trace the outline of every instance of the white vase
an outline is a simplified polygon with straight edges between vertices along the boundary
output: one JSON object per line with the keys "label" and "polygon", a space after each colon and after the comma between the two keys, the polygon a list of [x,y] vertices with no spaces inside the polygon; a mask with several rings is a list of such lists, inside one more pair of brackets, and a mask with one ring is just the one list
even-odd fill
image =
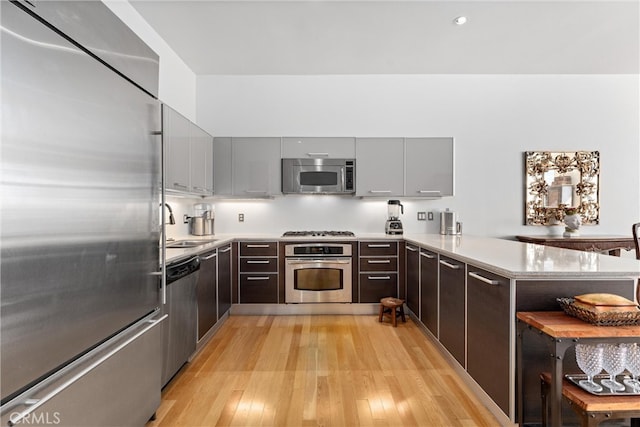
{"label": "white vase", "polygon": [[581,218],[580,214],[576,213],[571,215],[565,215],[564,222],[566,226],[563,235],[565,237],[575,237],[580,235],[579,229],[581,225]]}

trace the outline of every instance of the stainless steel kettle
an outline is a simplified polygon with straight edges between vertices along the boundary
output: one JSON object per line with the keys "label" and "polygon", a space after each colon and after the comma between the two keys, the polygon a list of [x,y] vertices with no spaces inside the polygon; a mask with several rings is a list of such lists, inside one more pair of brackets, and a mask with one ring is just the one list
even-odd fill
{"label": "stainless steel kettle", "polygon": [[189,233],[192,235],[202,236],[203,235],[210,235],[214,234],[214,216],[212,211],[204,211],[201,216],[197,216],[189,217]]}
{"label": "stainless steel kettle", "polygon": [[458,217],[457,213],[448,210],[441,212],[440,217],[440,234],[445,235],[460,235],[462,232],[462,223],[458,221]]}

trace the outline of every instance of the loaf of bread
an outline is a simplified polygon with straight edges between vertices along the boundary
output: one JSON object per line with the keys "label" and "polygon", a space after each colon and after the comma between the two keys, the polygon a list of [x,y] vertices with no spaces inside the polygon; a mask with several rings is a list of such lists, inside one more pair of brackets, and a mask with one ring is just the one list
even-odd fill
{"label": "loaf of bread", "polygon": [[619,312],[638,311],[638,305],[633,301],[615,294],[601,293],[591,293],[575,296],[574,299],[575,299],[574,304],[575,306],[586,310],[598,312]]}

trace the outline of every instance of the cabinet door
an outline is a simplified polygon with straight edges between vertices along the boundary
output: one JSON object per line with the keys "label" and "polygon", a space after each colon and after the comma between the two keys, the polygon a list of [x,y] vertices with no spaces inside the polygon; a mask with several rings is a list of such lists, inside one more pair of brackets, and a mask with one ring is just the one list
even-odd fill
{"label": "cabinet door", "polygon": [[197,312],[198,320],[198,341],[202,338],[217,321],[217,295],[216,291],[217,283],[217,252],[213,251],[200,256],[201,261],[197,287],[196,289],[198,308]]}
{"label": "cabinet door", "polygon": [[218,267],[217,271],[218,277],[217,281],[218,303],[217,317],[218,321],[231,307],[231,244],[218,249]]}
{"label": "cabinet door", "polygon": [[404,188],[404,138],[356,138],[356,159],[357,163],[356,184],[356,196],[373,197],[379,197],[402,196]]}
{"label": "cabinet door", "polygon": [[203,130],[192,124],[191,127],[191,136],[190,145],[191,151],[190,155],[191,159],[191,192],[195,194],[204,195],[213,195],[213,138]]}
{"label": "cabinet door", "polygon": [[420,302],[420,308],[421,320],[425,326],[429,329],[434,336],[438,338],[438,320],[439,316],[438,309],[438,257],[437,253],[429,251],[425,249],[421,249],[420,254],[420,291],[421,295]]}
{"label": "cabinet door", "polygon": [[163,139],[165,146],[166,157],[165,158],[165,188],[167,189],[188,192],[190,188],[190,121],[186,118],[165,104],[162,105],[163,117]]}
{"label": "cabinet door", "polygon": [[355,138],[349,137],[285,137],[282,141],[282,158],[355,158]]}
{"label": "cabinet door", "polygon": [[232,138],[228,137],[215,137],[213,140],[213,171],[214,193],[219,196],[222,195],[232,195]]}
{"label": "cabinet door", "polygon": [[243,304],[250,303],[278,303],[278,274],[240,274],[239,293],[239,303]]}
{"label": "cabinet door", "polygon": [[281,173],[280,138],[269,138],[258,137],[254,138],[232,138],[233,176],[233,195],[248,197],[261,197],[281,194]]}
{"label": "cabinet door", "polygon": [[439,340],[463,367],[465,367],[465,327],[466,323],[465,314],[465,264],[457,260],[441,256],[439,260],[439,268],[440,298],[439,311],[440,315],[439,324]]}
{"label": "cabinet door", "polygon": [[453,138],[405,138],[405,195],[412,197],[420,196],[429,197],[454,196],[454,149]]}
{"label": "cabinet door", "polygon": [[360,303],[379,303],[382,298],[389,297],[398,297],[397,273],[360,273]]}
{"label": "cabinet door", "polygon": [[420,319],[420,285],[419,281],[420,279],[419,248],[415,246],[407,244],[406,247],[406,296],[406,303],[408,308]]}
{"label": "cabinet door", "polygon": [[507,415],[509,413],[510,381],[509,376],[510,370],[510,327],[514,321],[510,314],[510,280],[495,274],[467,265],[467,314],[468,318],[467,335],[467,371],[482,388]]}

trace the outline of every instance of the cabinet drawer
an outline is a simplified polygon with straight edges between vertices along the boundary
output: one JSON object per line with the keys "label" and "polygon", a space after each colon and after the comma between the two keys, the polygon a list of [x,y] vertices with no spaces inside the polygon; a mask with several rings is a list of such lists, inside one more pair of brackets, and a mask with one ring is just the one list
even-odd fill
{"label": "cabinet drawer", "polygon": [[398,297],[397,277],[397,273],[360,273],[360,303],[377,303],[384,297]]}
{"label": "cabinet drawer", "polygon": [[240,256],[277,256],[277,242],[262,242],[259,241],[255,242],[240,242]]}
{"label": "cabinet drawer", "polygon": [[375,256],[394,255],[398,255],[398,245],[396,241],[391,242],[379,241],[364,241],[359,243],[359,250],[361,256]]}
{"label": "cabinet drawer", "polygon": [[277,258],[240,258],[239,263],[239,269],[240,273],[267,272],[277,273],[278,271]]}
{"label": "cabinet drawer", "polygon": [[278,303],[278,274],[240,274],[239,293],[239,304],[250,303]]}
{"label": "cabinet drawer", "polygon": [[397,257],[361,257],[359,260],[359,266],[360,272],[376,272],[380,271],[393,272],[397,272]]}

